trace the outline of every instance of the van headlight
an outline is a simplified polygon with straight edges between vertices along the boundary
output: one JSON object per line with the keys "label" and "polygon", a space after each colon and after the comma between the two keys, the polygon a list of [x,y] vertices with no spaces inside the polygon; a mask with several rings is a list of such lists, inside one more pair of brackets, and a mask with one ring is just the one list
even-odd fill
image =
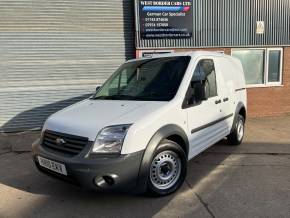
{"label": "van headlight", "polygon": [[91,153],[99,153],[103,154],[112,153],[116,154],[121,152],[122,146],[127,132],[131,124],[129,125],[119,125],[106,127],[99,132],[94,143]]}

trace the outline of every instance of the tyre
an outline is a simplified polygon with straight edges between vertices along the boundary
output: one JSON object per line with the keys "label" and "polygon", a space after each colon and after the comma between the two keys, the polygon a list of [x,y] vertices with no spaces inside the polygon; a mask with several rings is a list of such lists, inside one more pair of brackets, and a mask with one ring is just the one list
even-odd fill
{"label": "tyre", "polygon": [[154,153],[151,160],[148,178],[147,191],[155,196],[164,196],[170,194],[174,192],[182,185],[184,181],[186,176],[187,164],[187,160],[186,155],[184,151],[181,146],[176,143],[172,141],[167,140],[163,140],[158,147]]}
{"label": "tyre", "polygon": [[244,117],[239,114],[234,125],[234,128],[232,132],[227,138],[229,144],[234,145],[240,145],[242,143],[244,135],[245,126],[245,122]]}

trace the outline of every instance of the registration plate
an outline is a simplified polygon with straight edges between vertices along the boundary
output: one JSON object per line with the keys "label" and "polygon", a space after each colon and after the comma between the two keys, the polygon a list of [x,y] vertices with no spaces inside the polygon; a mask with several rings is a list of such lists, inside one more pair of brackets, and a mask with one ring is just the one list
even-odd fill
{"label": "registration plate", "polygon": [[63,175],[67,175],[67,173],[65,165],[48,159],[38,156],[38,160],[40,165],[41,166],[48,169]]}

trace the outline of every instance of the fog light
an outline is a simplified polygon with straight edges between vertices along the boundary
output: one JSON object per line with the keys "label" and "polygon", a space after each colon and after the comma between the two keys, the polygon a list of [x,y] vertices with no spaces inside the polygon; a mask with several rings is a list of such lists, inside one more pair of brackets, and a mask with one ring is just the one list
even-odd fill
{"label": "fog light", "polygon": [[111,176],[103,176],[104,181],[109,185],[111,186],[114,185],[115,181],[114,180]]}
{"label": "fog light", "polygon": [[96,177],[94,180],[94,184],[99,187],[103,188],[107,188],[111,186],[112,186],[118,182],[118,176],[114,174],[109,174],[111,175],[105,175],[100,177]]}

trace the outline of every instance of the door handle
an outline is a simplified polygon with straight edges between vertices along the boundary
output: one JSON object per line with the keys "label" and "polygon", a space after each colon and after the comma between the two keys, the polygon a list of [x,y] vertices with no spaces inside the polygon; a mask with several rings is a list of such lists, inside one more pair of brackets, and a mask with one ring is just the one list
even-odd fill
{"label": "door handle", "polygon": [[225,102],[229,101],[229,98],[225,98],[224,97],[223,102]]}
{"label": "door handle", "polygon": [[216,99],[215,104],[219,104],[223,101],[220,100],[217,100]]}

